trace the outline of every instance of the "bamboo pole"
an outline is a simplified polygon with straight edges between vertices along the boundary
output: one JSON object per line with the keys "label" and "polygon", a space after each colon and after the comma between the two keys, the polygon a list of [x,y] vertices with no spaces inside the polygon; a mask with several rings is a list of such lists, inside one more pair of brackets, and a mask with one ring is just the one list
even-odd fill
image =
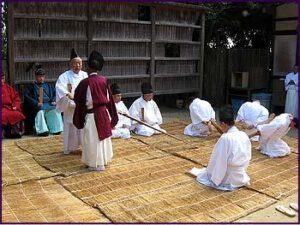
{"label": "bamboo pole", "polygon": [[138,123],[146,126],[152,129],[162,133],[177,140],[182,141],[184,141],[180,139],[175,136],[172,135],[167,133],[167,132],[164,131],[156,128],[144,122],[132,117],[125,113],[119,112],[118,112],[119,114],[124,116],[134,121],[138,122]]}

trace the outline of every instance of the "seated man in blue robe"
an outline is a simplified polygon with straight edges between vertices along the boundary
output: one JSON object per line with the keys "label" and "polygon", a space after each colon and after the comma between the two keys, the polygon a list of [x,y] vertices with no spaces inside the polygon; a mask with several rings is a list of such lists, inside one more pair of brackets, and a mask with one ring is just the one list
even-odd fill
{"label": "seated man in blue robe", "polygon": [[25,91],[24,96],[24,110],[27,115],[28,119],[26,125],[31,127],[32,129],[33,125],[38,136],[48,136],[49,133],[54,134],[59,134],[63,131],[63,126],[62,117],[60,113],[56,111],[56,104],[55,99],[56,97],[55,88],[49,84],[44,82],[45,80],[45,70],[38,65],[35,71],[35,82],[29,86]]}

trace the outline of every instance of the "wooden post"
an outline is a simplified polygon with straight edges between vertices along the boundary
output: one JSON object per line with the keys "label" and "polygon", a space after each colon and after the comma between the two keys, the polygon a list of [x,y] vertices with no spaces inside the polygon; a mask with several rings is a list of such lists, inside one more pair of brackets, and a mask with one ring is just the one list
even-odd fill
{"label": "wooden post", "polygon": [[150,67],[150,80],[152,87],[154,91],[156,90],[155,83],[155,59],[156,37],[155,20],[156,22],[156,10],[154,6],[151,6],[151,42],[151,50]]}
{"label": "wooden post", "polygon": [[201,39],[200,37],[201,44],[201,51],[200,68],[199,91],[199,97],[202,98],[203,94],[203,87],[204,65],[204,56],[205,38],[205,14],[206,13],[202,12],[201,25]]}
{"label": "wooden post", "polygon": [[[87,2],[89,3],[86,3],[87,11],[87,16],[88,20],[86,21],[87,23],[86,30],[87,28],[87,53],[86,51],[87,58],[88,58],[91,51],[92,39],[92,33],[93,23],[92,18],[93,14],[92,16],[93,11],[91,7],[91,5],[96,4],[92,2],[91,3]],[[105,4],[107,3],[103,3],[101,4]]]}
{"label": "wooden post", "polygon": [[8,29],[8,49],[9,55],[8,54],[9,70],[8,72],[9,74],[7,77],[8,83],[13,86],[14,86],[15,80],[15,72],[14,45],[14,15],[13,10],[14,12],[13,6],[14,8],[14,3],[10,2],[5,4],[8,4],[8,27],[5,29]]}

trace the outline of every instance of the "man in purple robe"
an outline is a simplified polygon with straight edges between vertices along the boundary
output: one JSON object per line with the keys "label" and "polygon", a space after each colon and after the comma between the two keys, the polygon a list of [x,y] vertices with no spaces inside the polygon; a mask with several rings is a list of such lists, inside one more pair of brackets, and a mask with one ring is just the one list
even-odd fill
{"label": "man in purple robe", "polygon": [[108,162],[111,161],[113,155],[111,138],[112,132],[112,128],[114,128],[118,121],[118,117],[116,109],[108,83],[106,78],[97,73],[97,71],[101,71],[104,63],[103,57],[98,51],[93,51],[90,55],[87,63],[88,67],[87,71],[88,73],[88,77],[80,82],[75,91],[74,99],[76,106],[73,119],[73,124],[79,129],[83,129],[83,145],[82,162],[88,166],[90,170],[103,171]]}

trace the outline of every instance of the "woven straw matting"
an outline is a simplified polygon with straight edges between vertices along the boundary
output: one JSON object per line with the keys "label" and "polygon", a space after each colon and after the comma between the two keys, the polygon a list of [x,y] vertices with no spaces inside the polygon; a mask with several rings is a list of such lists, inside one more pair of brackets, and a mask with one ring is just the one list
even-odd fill
{"label": "woven straw matting", "polygon": [[73,196],[55,181],[51,178],[43,180],[26,182],[22,184],[7,187],[3,190],[2,197],[2,222],[37,222],[41,223],[50,222],[109,222],[109,220],[96,209],[92,208]]}
{"label": "woven straw matting", "polygon": [[[113,151],[114,155],[112,161],[109,165],[109,167],[117,166],[139,161],[147,160],[157,158],[158,158],[163,156],[167,154],[159,150],[153,148],[137,140],[131,139],[123,140],[125,139],[112,139],[113,147]],[[35,156],[36,161],[40,164],[52,171],[62,174],[65,176],[69,176],[76,173],[79,173],[88,171],[86,166],[81,162],[81,152],[78,154],[63,155],[62,153],[58,154],[45,155],[41,156]]]}
{"label": "woven straw matting", "polygon": [[275,200],[263,194],[244,188],[232,193],[218,191],[204,186],[197,183],[194,178],[187,174],[186,171],[192,168],[194,164],[186,160],[173,156],[168,156],[158,159],[139,162],[112,168],[103,172],[96,172],[77,175],[59,180],[63,186],[73,194],[92,206],[97,206],[108,218],[114,222],[201,222],[232,221],[258,209],[274,203]]}
{"label": "woven straw matting", "polygon": [[61,135],[54,135],[56,136],[44,137],[40,137],[28,139],[24,139],[22,140],[16,141],[17,146],[18,146],[22,149],[34,155],[46,155],[55,153],[59,153],[63,152],[63,140]]}
{"label": "woven straw matting", "polygon": [[129,139],[112,139],[113,149],[114,155],[113,160],[111,164],[111,166],[115,166],[122,165],[134,162],[163,157],[167,154],[163,152],[146,144],[141,142],[141,141],[131,138]]}
{"label": "woven straw matting", "polygon": [[57,154],[46,155],[40,156],[36,156],[34,157],[35,159],[39,164],[52,171],[63,175],[65,176],[69,176],[76,173],[84,172],[88,171],[86,166],[81,162],[81,151],[80,154],[74,154],[64,155],[63,153]]}
{"label": "woven straw matting", "polygon": [[298,139],[289,137],[290,136],[286,136],[282,138],[290,147],[291,148],[291,152],[298,153]]}
{"label": "woven straw matting", "polygon": [[56,174],[49,171],[40,166],[33,158],[29,153],[25,152],[20,149],[12,142],[3,142],[2,145],[2,186],[20,183],[25,181],[55,176]]}
{"label": "woven straw matting", "polygon": [[266,194],[272,197],[277,199],[281,199],[298,191],[298,155],[293,153],[288,156],[280,158],[275,158],[271,159],[266,156],[262,155],[259,151],[253,149],[252,153],[253,153],[252,159],[248,168],[247,172],[251,179],[251,184],[249,188]]}

